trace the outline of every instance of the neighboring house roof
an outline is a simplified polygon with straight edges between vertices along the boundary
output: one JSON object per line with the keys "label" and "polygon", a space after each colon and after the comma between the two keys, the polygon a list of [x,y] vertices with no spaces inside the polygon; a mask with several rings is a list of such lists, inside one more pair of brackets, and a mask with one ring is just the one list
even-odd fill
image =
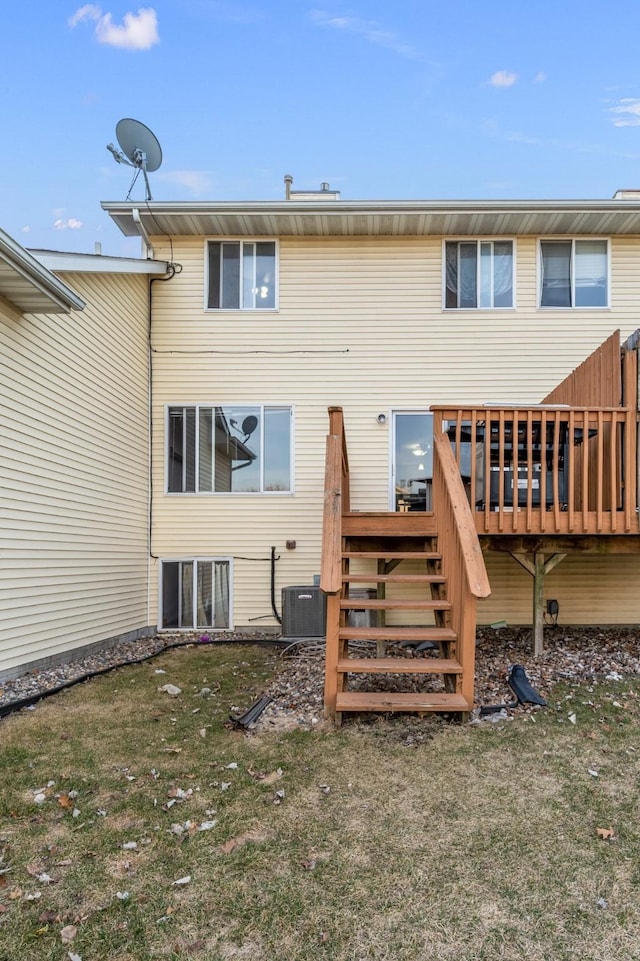
{"label": "neighboring house roof", "polygon": [[133,274],[137,273],[152,274],[165,274],[168,268],[167,263],[163,261],[135,258],[117,257],[98,254],[88,254],[41,250],[30,250],[31,254],[44,266],[50,270],[58,272],[80,272]]}
{"label": "neighboring house roof", "polygon": [[636,191],[620,191],[613,200],[534,200],[410,201],[289,201],[148,202],[143,205],[131,202],[102,202],[102,206],[126,236],[137,236],[143,231],[150,235],[307,236],[357,236],[432,235],[437,236],[528,235],[624,235],[640,233],[640,197]]}
{"label": "neighboring house roof", "polygon": [[32,255],[0,228],[0,295],[22,313],[67,313],[71,310],[83,310],[86,304],[73,290],[55,276]]}

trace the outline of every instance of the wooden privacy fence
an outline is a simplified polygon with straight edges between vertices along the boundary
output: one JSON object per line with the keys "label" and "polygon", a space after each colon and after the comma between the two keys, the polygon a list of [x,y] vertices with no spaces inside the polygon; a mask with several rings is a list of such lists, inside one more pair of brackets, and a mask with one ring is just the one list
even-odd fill
{"label": "wooden privacy fence", "polygon": [[637,494],[637,415],[635,410],[623,408],[548,406],[531,407],[501,406],[457,408],[434,406],[434,434],[448,436],[471,505],[477,531],[481,533],[583,534],[638,533]]}

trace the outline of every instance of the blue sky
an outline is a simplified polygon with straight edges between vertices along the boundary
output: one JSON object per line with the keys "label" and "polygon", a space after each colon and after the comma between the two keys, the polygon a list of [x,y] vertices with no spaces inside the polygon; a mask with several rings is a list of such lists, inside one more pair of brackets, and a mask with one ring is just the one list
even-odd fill
{"label": "blue sky", "polygon": [[[151,127],[163,146],[163,165],[150,179],[154,200],[282,200],[284,173],[292,173],[295,189],[316,188],[325,180],[346,199],[609,198],[618,187],[640,187],[640,3],[621,0],[600,4],[562,0],[525,3],[512,0],[396,0],[395,5],[374,0],[151,0],[147,3],[112,0],[87,4],[57,0],[27,0],[6,6],[0,38],[4,125],[0,173],[2,208],[1,226],[25,246],[91,252],[100,240],[105,253],[137,255],[137,242],[123,238],[100,207],[100,200],[125,200],[134,171],[116,164],[106,149],[120,117],[134,117]],[[145,196],[141,183],[134,188],[134,200]]]}

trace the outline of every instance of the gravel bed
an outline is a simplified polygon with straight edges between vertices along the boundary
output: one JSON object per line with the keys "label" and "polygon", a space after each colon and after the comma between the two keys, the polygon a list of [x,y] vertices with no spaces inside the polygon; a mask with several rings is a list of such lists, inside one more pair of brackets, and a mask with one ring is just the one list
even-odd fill
{"label": "gravel bed", "polygon": [[[603,678],[618,680],[640,675],[640,629],[633,627],[565,627],[546,628],[544,653],[539,659],[532,656],[532,628],[481,628],[477,631],[475,696],[478,705],[502,704],[514,699],[506,681],[512,664],[522,664],[534,688],[546,698],[555,682],[564,681],[596,683]],[[293,645],[281,651],[279,669],[265,692],[273,698],[254,726],[255,731],[284,730],[297,727],[312,728],[323,723],[324,645],[316,640]],[[45,670],[33,671],[0,684],[0,709],[12,702],[36,696],[94,673],[153,656],[174,646],[202,642],[203,634],[158,634],[147,639],[118,644],[83,658]],[[352,676],[350,687],[365,686],[370,690],[409,691],[441,689],[438,679],[428,675],[397,675]],[[279,641],[272,633],[248,634],[230,632],[211,636],[212,646],[217,642]],[[388,653],[408,657],[434,656],[398,648]],[[372,656],[376,646],[365,644],[359,650],[352,645],[352,652]]]}
{"label": "gravel bed", "polygon": [[[532,686],[544,697],[548,697],[553,684],[562,681],[595,683],[604,678],[615,680],[640,675],[640,630],[635,627],[548,627],[545,632],[545,653],[539,658],[533,658],[533,640],[531,627],[493,629],[479,627],[476,637],[476,665],[475,696],[477,705],[495,705],[513,701],[514,697],[506,681],[513,664],[523,665]],[[297,646],[291,656],[283,652],[281,669],[268,690],[274,699],[264,712],[255,726],[255,730],[275,730],[296,727],[311,728],[321,723],[323,715],[324,651],[322,644],[312,643]],[[443,690],[438,680],[430,676],[397,674],[368,676],[352,675],[349,688],[392,691]],[[410,657],[419,656],[410,650],[395,650],[388,653]],[[375,643],[362,652],[374,657]],[[507,710],[503,717],[515,712]]]}

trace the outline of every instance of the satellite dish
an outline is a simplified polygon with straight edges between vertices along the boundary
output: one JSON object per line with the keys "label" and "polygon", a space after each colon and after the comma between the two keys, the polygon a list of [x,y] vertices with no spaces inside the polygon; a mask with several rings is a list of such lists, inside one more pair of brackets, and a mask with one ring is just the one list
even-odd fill
{"label": "satellite dish", "polygon": [[144,124],[134,119],[124,118],[119,121],[116,126],[116,134],[121,150],[117,150],[113,144],[108,144],[107,148],[113,155],[116,161],[136,168],[136,172],[126,199],[130,199],[131,191],[141,171],[144,177],[146,189],[145,201],[152,200],[147,173],[156,171],[160,167],[162,160],[162,152],[159,142],[151,130]]}
{"label": "satellite dish", "polygon": [[242,430],[245,435],[245,440],[255,431],[258,425],[258,418],[254,415],[249,415],[244,418],[242,425]]}

